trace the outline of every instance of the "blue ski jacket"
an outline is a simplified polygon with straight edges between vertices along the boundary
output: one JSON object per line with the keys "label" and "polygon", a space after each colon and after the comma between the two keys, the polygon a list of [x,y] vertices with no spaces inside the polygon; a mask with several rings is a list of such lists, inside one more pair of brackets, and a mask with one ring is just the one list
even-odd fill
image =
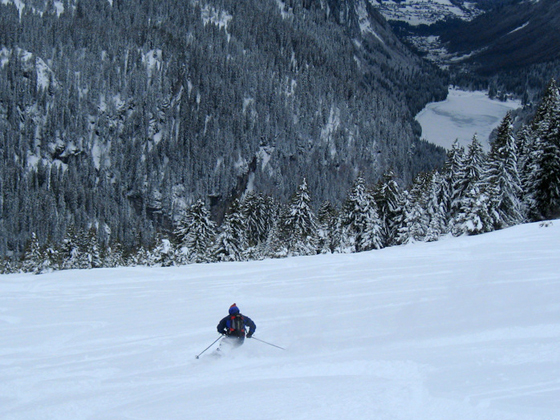
{"label": "blue ski jacket", "polygon": [[[239,336],[237,332],[233,334],[231,330],[232,326],[232,319],[235,318],[235,315],[228,315],[221,320],[218,325],[217,328],[218,333],[228,335]],[[255,332],[256,328],[256,324],[247,316],[241,315],[244,323],[245,331],[249,337]],[[245,333],[241,337],[245,338]]]}

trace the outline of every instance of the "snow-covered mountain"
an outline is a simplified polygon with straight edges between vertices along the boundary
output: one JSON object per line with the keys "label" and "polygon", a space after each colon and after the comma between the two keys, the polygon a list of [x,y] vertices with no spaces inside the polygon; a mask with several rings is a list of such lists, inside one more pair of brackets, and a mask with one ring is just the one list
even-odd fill
{"label": "snow-covered mountain", "polygon": [[[560,414],[560,220],[541,224],[529,224],[475,237],[450,238],[432,243],[420,243],[357,254],[326,255],[244,263],[202,264],[171,268],[128,268],[57,272],[40,275],[0,275],[0,417],[4,420],[185,420],[202,420],[235,416],[250,420],[272,419],[369,420],[552,420]],[[235,352],[219,360],[210,356],[215,346],[198,360],[194,358],[217,338],[216,326],[233,301],[258,324],[255,337],[287,349],[282,350],[251,339]]]}
{"label": "snow-covered mountain", "polygon": [[444,67],[461,63],[469,63],[489,74],[514,68],[522,68],[534,64],[553,61],[560,57],[559,38],[560,28],[558,2],[554,0],[533,1],[529,0],[477,1],[421,0],[392,1],[372,0],[370,1],[400,33],[406,39],[431,60]]}
{"label": "snow-covered mountain", "polygon": [[382,16],[365,0],[286,1],[266,0],[155,0],[125,2],[93,0],[55,2],[43,0],[4,0],[0,1],[0,182],[7,207],[0,216],[0,256],[21,253],[33,230],[43,244],[49,239],[59,243],[70,224],[86,230],[93,226],[111,235],[104,242],[120,241],[127,249],[152,243],[158,231],[170,230],[185,208],[200,198],[208,202],[218,222],[233,199],[255,190],[287,201],[304,178],[317,201],[341,202],[359,172],[373,182],[391,168],[405,185],[421,170],[443,163],[444,153],[419,139],[419,128],[413,117],[427,102],[444,97],[448,87],[445,78],[398,39]]}

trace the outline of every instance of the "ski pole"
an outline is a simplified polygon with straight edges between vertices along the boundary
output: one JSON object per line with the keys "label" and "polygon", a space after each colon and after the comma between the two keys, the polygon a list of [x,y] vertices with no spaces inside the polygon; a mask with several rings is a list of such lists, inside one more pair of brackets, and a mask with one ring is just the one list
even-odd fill
{"label": "ski pole", "polygon": [[283,350],[287,350],[284,348],[276,345],[259,339],[253,336],[251,338],[255,340],[259,341],[266,344]]}
{"label": "ski pole", "polygon": [[200,359],[198,358],[211,347],[218,341],[223,338],[223,335],[222,335],[216,339],[216,340],[200,353],[196,356],[196,359]]}

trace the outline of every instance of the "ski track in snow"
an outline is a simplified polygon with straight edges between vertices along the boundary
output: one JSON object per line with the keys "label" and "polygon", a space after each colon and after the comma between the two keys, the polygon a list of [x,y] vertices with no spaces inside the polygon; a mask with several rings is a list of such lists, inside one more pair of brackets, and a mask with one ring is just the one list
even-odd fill
{"label": "ski track in snow", "polygon": [[[546,229],[534,223],[475,237],[446,238],[434,243],[421,243],[357,254],[339,254],[242,263],[204,264],[170,268],[127,268],[56,272],[39,276],[24,274],[0,276],[0,418],[5,420],[40,419],[155,419],[209,419],[233,415],[244,419],[513,420],[548,420],[560,418],[560,220]],[[233,301],[258,324],[256,337],[287,348],[286,352],[253,340],[223,358],[213,358],[213,348],[196,360],[195,356],[217,338],[215,327]]]}

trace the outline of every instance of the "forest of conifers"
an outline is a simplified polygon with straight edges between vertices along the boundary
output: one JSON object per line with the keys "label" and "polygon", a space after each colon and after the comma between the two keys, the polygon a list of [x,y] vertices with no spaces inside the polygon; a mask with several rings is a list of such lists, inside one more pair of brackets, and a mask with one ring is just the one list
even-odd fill
{"label": "forest of conifers", "polygon": [[56,269],[89,268],[128,265],[154,265],[165,266],[206,262],[235,261],[337,252],[357,252],[421,241],[434,241],[445,235],[480,234],[526,222],[544,220],[560,216],[560,90],[552,80],[533,120],[515,133],[511,114],[506,115],[498,129],[497,137],[489,153],[485,154],[476,136],[466,150],[456,144],[448,153],[444,169],[418,175],[409,189],[401,189],[390,172],[376,185],[368,186],[362,176],[358,176],[340,209],[327,201],[315,213],[306,180],[301,183],[288,203],[283,204],[273,197],[258,193],[247,194],[242,200],[233,200],[220,227],[211,220],[206,203],[198,200],[182,214],[171,235],[159,237],[151,249],[142,248],[124,254],[121,245],[115,242],[108,247],[100,247],[95,228],[82,232],[71,227],[61,243],[40,246],[35,235],[30,241],[21,261],[4,263],[3,272],[21,271],[38,273]]}
{"label": "forest of conifers", "polygon": [[412,117],[429,101],[446,97],[446,77],[404,47],[371,7],[359,18],[353,0],[329,0],[325,2],[257,0],[143,0],[64,0],[25,0],[26,7],[19,11],[13,3],[0,2],[0,256],[20,257],[33,232],[41,244],[60,243],[71,227],[82,231],[94,228],[103,247],[119,242],[127,252],[142,246],[151,247],[158,234],[170,232],[183,210],[201,198],[209,203],[213,219],[219,222],[230,203],[252,189],[286,201],[305,176],[312,194],[321,199],[340,203],[358,173],[375,180],[390,168],[403,183],[409,183],[416,173],[442,164],[444,151],[419,140],[419,127]]}
{"label": "forest of conifers", "polygon": [[[142,263],[161,264],[247,259],[326,252],[352,252],[420,240],[433,240],[443,234],[477,233],[554,215],[557,195],[548,192],[556,175],[553,156],[557,146],[557,99],[551,87],[535,120],[520,132],[505,134],[495,144],[514,148],[514,159],[497,150],[484,157],[475,141],[469,150],[454,148],[446,158],[444,150],[420,140],[420,127],[413,117],[428,102],[445,98],[449,76],[408,50],[369,3],[352,0],[241,0],[63,0],[27,0],[20,2],[0,2],[0,272],[29,271]],[[500,164],[507,161],[508,174],[490,175]],[[504,213],[508,199],[515,208],[513,216]],[[495,183],[508,192],[505,198],[496,192]]]}

